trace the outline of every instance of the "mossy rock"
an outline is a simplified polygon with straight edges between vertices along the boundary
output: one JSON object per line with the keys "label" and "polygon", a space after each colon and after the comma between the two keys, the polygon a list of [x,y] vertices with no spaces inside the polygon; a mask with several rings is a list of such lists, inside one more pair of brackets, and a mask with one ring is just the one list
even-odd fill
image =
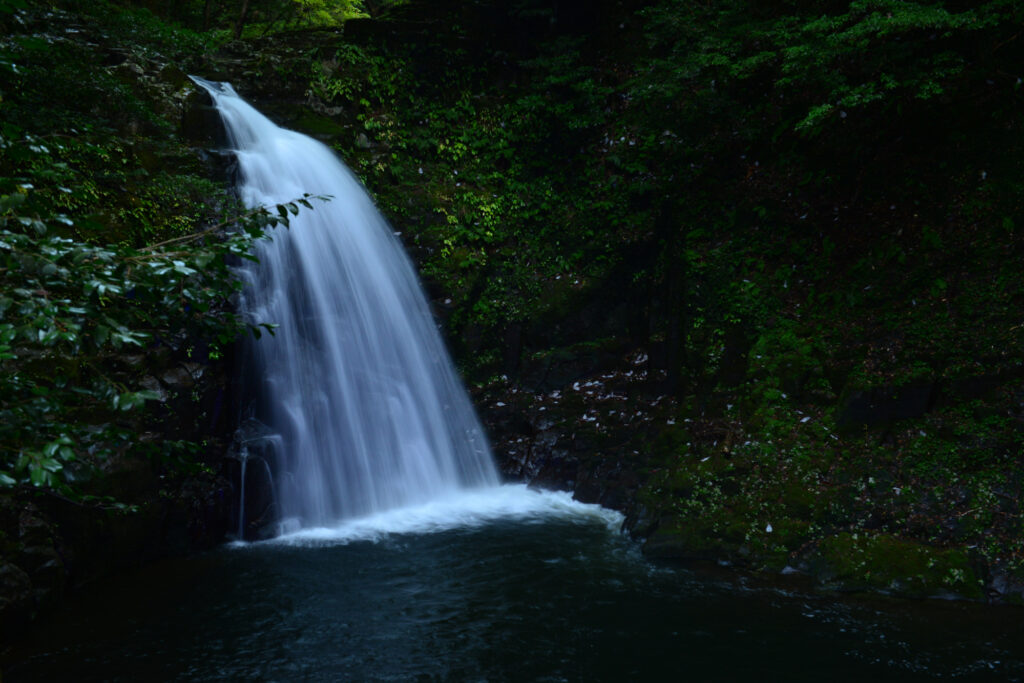
{"label": "mossy rock", "polygon": [[820,506],[819,492],[797,479],[783,481],[780,485],[780,493],[779,500],[784,501],[788,514],[801,519],[814,519]]}
{"label": "mossy rock", "polygon": [[965,551],[954,549],[940,549],[885,534],[855,533],[844,533],[822,540],[812,563],[812,571],[821,582],[852,590],[876,590],[911,597],[947,597],[952,595],[972,599],[983,599],[983,582],[974,569]]}
{"label": "mossy rock", "polygon": [[296,120],[295,127],[309,134],[322,140],[330,140],[336,137],[341,137],[347,133],[348,128],[337,121],[327,116],[320,115],[307,110]]}
{"label": "mossy rock", "polygon": [[736,553],[735,545],[728,542],[716,528],[707,520],[672,517],[661,522],[658,527],[646,540],[642,549],[644,555],[650,558],[663,559],[713,560],[733,557]]}
{"label": "mossy rock", "polygon": [[779,517],[766,522],[763,529],[759,523],[757,533],[748,533],[746,546],[752,558],[757,560],[765,569],[781,570],[789,563],[791,555],[810,539],[813,533],[813,525],[808,521],[797,518]]}

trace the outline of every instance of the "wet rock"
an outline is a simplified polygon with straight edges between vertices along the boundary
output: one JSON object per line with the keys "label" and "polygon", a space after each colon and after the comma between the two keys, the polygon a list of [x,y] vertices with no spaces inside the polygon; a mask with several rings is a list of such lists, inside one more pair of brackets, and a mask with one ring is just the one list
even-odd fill
{"label": "wet rock", "polygon": [[645,539],[641,548],[643,555],[651,559],[664,559],[709,561],[732,560],[737,555],[742,556],[742,552],[729,552],[721,546],[716,535],[709,533],[699,525],[687,525],[676,519],[662,521],[656,529]]}
{"label": "wet rock", "polygon": [[112,48],[107,50],[107,51],[100,61],[100,65],[104,67],[116,67],[125,63],[129,58],[130,52],[124,49],[118,48]]}
{"label": "wet rock", "polygon": [[745,563],[745,554],[750,551],[734,539],[727,539],[713,522],[707,519],[683,517],[673,512],[661,516],[650,533],[643,541],[641,550],[645,556],[654,559],[673,559]]}
{"label": "wet rock", "polygon": [[162,403],[167,401],[168,395],[160,381],[156,377],[148,376],[141,379],[139,382],[140,387],[145,390],[153,392],[157,396],[156,400]]}
{"label": "wet rock", "polygon": [[230,508],[230,520],[227,533],[245,540],[261,540],[275,535],[278,518],[273,487],[273,479],[270,459],[259,451],[255,450],[243,457],[234,456],[225,462],[224,473],[233,484],[233,498],[237,504]]}
{"label": "wet rock", "polygon": [[192,362],[184,362],[164,373],[160,378],[161,383],[167,387],[170,391],[188,391],[195,387],[198,381],[202,377],[205,370],[204,366],[200,364]]}
{"label": "wet rock", "polygon": [[628,508],[632,501],[639,484],[639,477],[633,472],[623,466],[623,462],[618,458],[601,459],[592,466],[579,468],[574,493],[575,499],[587,503],[597,503],[607,508],[622,511]]}
{"label": "wet rock", "polygon": [[534,473],[528,477],[528,483],[532,486],[545,489],[574,491],[578,472],[578,460],[569,455],[567,451],[556,449],[551,449],[533,457],[530,470]]}
{"label": "wet rock", "polygon": [[1002,603],[1018,605],[1024,605],[1024,579],[1013,576],[1003,569],[998,569],[992,573],[987,591],[987,595],[990,602]]}
{"label": "wet rock", "polygon": [[258,420],[250,418],[243,421],[236,430],[224,466],[223,473],[232,484],[234,505],[230,509],[229,534],[248,540],[259,540],[276,535],[278,516],[275,500],[273,481],[273,469],[280,455],[276,450],[281,440],[272,430]]}
{"label": "wet rock", "polygon": [[185,72],[175,64],[168,64],[159,70],[159,79],[176,90],[185,86],[191,82]]}
{"label": "wet rock", "polygon": [[[617,345],[601,346],[585,346],[556,348],[522,363],[520,374],[522,385],[529,390],[540,393],[563,389],[578,381],[615,367],[621,359],[621,350]],[[516,342],[521,346],[521,338]]]}
{"label": "wet rock", "polygon": [[211,148],[220,148],[225,146],[227,140],[225,130],[220,116],[213,105],[210,95],[204,90],[197,86],[188,92],[184,102],[179,127],[181,137],[188,143]]}
{"label": "wet rock", "polygon": [[639,503],[635,503],[630,506],[622,527],[633,536],[639,538],[649,538],[656,527],[657,523],[657,518],[647,505]]}

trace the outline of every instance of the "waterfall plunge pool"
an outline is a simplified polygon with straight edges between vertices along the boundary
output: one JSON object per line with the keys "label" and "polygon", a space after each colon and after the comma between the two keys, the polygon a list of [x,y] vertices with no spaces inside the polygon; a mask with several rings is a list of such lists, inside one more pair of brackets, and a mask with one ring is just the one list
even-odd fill
{"label": "waterfall plunge pool", "polygon": [[88,588],[51,622],[40,625],[12,654],[3,675],[7,681],[832,681],[1024,681],[1024,610],[957,603],[847,600],[781,586],[755,586],[738,575],[650,564],[619,531],[617,513],[572,502],[566,494],[538,493],[519,486],[505,486],[415,508],[285,536],[268,542],[229,546],[197,557],[171,561]]}

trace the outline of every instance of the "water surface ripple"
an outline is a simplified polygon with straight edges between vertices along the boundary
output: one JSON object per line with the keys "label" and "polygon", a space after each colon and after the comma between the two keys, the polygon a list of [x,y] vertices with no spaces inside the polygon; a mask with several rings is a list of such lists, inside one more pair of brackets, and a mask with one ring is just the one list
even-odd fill
{"label": "water surface ripple", "polygon": [[[405,529],[393,519],[368,520],[262,543],[229,547],[195,558],[175,561],[94,588],[17,651],[4,673],[8,681],[58,680],[277,681],[1015,681],[1024,680],[1024,613],[1018,609],[939,602],[846,601],[784,586],[754,586],[732,574],[720,575],[683,568],[652,565],[618,531],[615,513],[574,503],[562,494],[536,494],[521,487],[506,487],[491,494],[440,504],[445,510],[416,509],[405,516]],[[497,507],[519,506],[516,513],[492,514]],[[488,511],[487,499],[505,497]]]}

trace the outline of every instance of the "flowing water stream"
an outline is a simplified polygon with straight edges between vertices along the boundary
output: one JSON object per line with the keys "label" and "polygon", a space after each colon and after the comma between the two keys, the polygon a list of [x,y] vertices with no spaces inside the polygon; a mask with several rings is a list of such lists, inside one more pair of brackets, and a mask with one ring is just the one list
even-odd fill
{"label": "flowing water stream", "polygon": [[[568,495],[499,484],[483,432],[455,375],[411,267],[394,236],[352,176],[323,145],[272,124],[224,85],[198,80],[216,100],[239,160],[242,196],[250,205],[287,203],[306,193],[332,195],[332,201],[300,214],[259,251],[260,264],[246,271],[245,309],[254,321],[279,323],[277,335],[254,346],[252,416],[270,430],[260,441],[272,445],[274,492],[284,532],[272,541],[228,546],[202,556],[173,561],[88,588],[54,620],[40,625],[8,658],[6,681],[805,681],[1024,680],[1024,612],[950,603],[850,602],[796,588],[797,583],[755,586],[741,577],[650,564],[620,532],[619,514],[573,501]],[[243,467],[269,468],[267,457],[254,458],[244,446]]]}

